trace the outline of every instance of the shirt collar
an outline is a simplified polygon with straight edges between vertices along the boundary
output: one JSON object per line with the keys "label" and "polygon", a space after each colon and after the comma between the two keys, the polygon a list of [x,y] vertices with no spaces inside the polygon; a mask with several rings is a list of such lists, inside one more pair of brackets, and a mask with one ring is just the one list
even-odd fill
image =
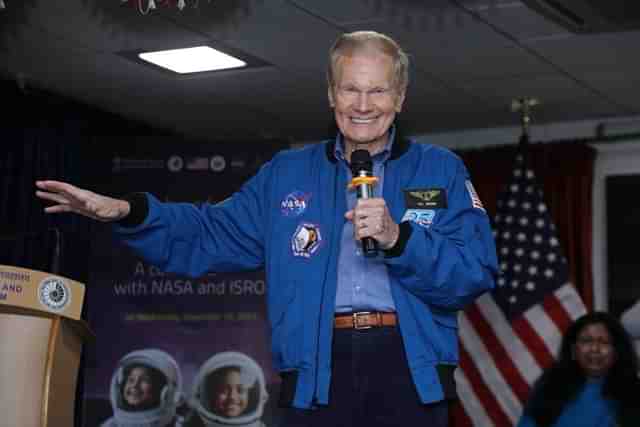
{"label": "shirt collar", "polygon": [[[391,151],[394,143],[396,133],[396,129],[395,125],[392,125],[389,130],[389,137],[387,142],[382,151],[374,155],[373,158],[377,159],[381,159],[383,161],[387,160],[390,156]],[[340,159],[345,159],[345,155],[343,137],[342,133],[339,131],[336,137],[336,142],[334,148],[334,154],[335,158]]]}

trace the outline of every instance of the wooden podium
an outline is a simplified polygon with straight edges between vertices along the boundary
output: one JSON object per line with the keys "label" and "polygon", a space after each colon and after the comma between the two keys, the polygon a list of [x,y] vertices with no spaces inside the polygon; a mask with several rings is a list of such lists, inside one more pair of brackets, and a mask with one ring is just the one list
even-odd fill
{"label": "wooden podium", "polygon": [[78,372],[83,342],[94,337],[85,322],[80,319],[85,289],[83,284],[54,274],[10,266],[0,265],[0,410],[2,425],[25,427],[72,427],[74,423],[74,412]]}

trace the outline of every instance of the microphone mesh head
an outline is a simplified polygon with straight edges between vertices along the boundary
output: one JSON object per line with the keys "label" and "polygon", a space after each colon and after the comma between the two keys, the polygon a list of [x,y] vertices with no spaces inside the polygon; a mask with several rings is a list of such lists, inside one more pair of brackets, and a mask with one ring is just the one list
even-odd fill
{"label": "microphone mesh head", "polygon": [[359,175],[360,171],[372,172],[372,162],[370,154],[368,150],[360,149],[354,151],[351,155],[351,170],[354,176]]}

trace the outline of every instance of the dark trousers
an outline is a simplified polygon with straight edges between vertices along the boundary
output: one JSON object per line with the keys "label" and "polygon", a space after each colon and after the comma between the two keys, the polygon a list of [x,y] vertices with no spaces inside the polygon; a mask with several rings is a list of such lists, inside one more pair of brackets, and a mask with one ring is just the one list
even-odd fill
{"label": "dark trousers", "polygon": [[328,406],[321,405],[311,410],[289,408],[282,411],[284,417],[281,427],[356,427],[411,426],[446,427],[448,423],[448,405],[446,401],[425,405],[420,402],[410,374],[400,334],[396,327],[380,327],[366,330],[336,329],[334,333],[331,386]]}

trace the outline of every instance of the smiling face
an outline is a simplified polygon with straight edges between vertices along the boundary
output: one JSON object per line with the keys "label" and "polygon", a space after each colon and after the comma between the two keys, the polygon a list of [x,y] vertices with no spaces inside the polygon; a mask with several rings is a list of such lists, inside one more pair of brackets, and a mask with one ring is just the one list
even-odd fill
{"label": "smiling face", "polygon": [[336,80],[334,86],[329,88],[329,102],[334,111],[335,118],[337,125],[344,137],[345,147],[348,156],[361,143],[372,155],[382,150],[388,141],[390,127],[395,119],[395,115],[401,111],[405,96],[404,91],[400,89],[394,84],[393,61],[391,57],[385,54],[368,48],[368,50],[356,51],[349,55],[340,57],[336,65]]}
{"label": "smiling face", "polygon": [[211,405],[214,412],[225,417],[236,417],[241,415],[247,409],[249,401],[249,388],[242,381],[241,375],[239,371],[235,370],[228,370],[224,375],[221,383],[217,385],[213,393]]}
{"label": "smiling face", "polygon": [[607,374],[614,362],[616,356],[611,337],[605,325],[601,323],[593,323],[586,326],[579,332],[573,349],[575,358],[579,366],[588,377],[601,377]]}
{"label": "smiling face", "polygon": [[150,370],[144,367],[133,367],[127,377],[123,389],[123,397],[127,404],[133,407],[150,406],[154,401],[154,389],[152,376]]}

